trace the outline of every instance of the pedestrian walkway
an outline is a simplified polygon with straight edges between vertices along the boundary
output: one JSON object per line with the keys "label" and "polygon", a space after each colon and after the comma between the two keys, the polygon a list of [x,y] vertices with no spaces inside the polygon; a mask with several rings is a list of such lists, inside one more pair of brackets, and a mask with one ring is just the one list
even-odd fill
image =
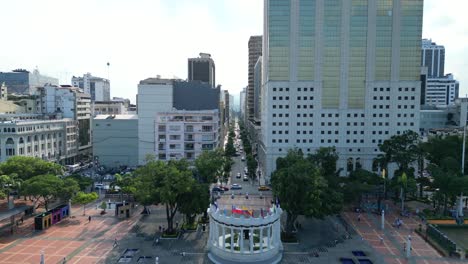
{"label": "pedestrian walkway", "polygon": [[[403,217],[398,214],[399,210],[392,206],[390,212],[385,213],[385,217],[384,230],[381,229],[381,215],[367,212],[361,212],[359,221],[357,212],[344,212],[343,215],[346,220],[356,231],[361,238],[383,256],[386,263],[391,264],[414,263],[435,264],[462,263],[455,259],[445,258],[442,256],[418,235],[413,231],[422,224],[416,216]],[[409,235],[411,238],[411,243],[412,249],[410,258],[406,259],[405,245]],[[402,219],[402,224],[399,228],[393,225],[397,219]]]}
{"label": "pedestrian walkway", "polygon": [[[126,235],[141,216],[139,213],[135,213],[129,220],[119,220],[111,216],[104,215],[100,216],[100,210],[87,210],[87,216],[82,216],[83,211],[82,207],[74,207],[72,211],[73,217],[68,218],[44,231],[35,231],[33,223],[34,219],[30,217],[23,222],[25,232],[21,232],[14,236],[0,239],[0,263],[27,263],[36,264],[40,262],[40,253],[44,250],[45,260],[46,263],[62,263],[64,256],[67,260],[67,263],[105,263],[107,256],[112,249],[112,246],[115,239],[119,240]],[[89,215],[93,216],[91,222],[87,221]]]}

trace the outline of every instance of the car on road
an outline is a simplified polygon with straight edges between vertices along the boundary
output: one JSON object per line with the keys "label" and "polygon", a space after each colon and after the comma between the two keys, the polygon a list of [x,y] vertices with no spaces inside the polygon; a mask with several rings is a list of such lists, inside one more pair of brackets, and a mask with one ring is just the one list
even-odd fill
{"label": "car on road", "polygon": [[225,186],[219,186],[217,187],[225,191],[229,191],[229,187]]}
{"label": "car on road", "polygon": [[248,173],[248,168],[246,166],[244,169],[245,174],[246,173]]}
{"label": "car on road", "polygon": [[213,187],[212,189],[212,193],[218,193],[216,192],[223,193],[224,193],[224,190],[218,187]]}
{"label": "car on road", "polygon": [[258,191],[269,191],[272,189],[270,187],[266,186],[259,186],[258,189]]}
{"label": "car on road", "polygon": [[245,161],[245,157],[243,155],[241,158],[241,161]]}
{"label": "car on road", "polygon": [[236,178],[240,179],[241,177],[241,173],[237,173]]}
{"label": "car on road", "polygon": [[244,176],[243,179],[243,181],[249,181],[249,178],[246,176]]}
{"label": "car on road", "polygon": [[232,184],[231,186],[231,190],[238,190],[242,189],[242,186],[238,184]]}

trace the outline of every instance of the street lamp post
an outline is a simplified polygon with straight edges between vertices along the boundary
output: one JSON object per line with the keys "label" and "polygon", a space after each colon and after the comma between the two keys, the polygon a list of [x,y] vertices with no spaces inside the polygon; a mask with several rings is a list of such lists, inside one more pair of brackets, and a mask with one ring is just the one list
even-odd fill
{"label": "street lamp post", "polygon": [[[466,134],[467,122],[465,119],[465,123],[463,127],[463,140],[462,153],[461,170],[462,176],[464,176],[465,162],[465,157],[466,139]],[[459,198],[458,215],[459,217],[463,217],[463,193],[462,191]]]}

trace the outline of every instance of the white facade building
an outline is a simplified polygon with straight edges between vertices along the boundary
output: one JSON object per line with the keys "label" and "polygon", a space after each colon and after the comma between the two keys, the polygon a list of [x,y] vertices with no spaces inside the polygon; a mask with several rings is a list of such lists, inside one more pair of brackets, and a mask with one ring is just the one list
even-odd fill
{"label": "white facade building", "polygon": [[241,119],[243,120],[245,119],[246,111],[246,88],[242,88],[244,89],[240,92],[240,109]]}
{"label": "white facade building", "polygon": [[27,156],[40,158],[46,160],[64,163],[67,158],[74,158],[77,154],[77,149],[78,133],[76,121],[72,119],[44,120],[38,119],[41,116],[33,115],[1,115],[0,128],[0,161],[2,162],[13,156]]}
{"label": "white facade building", "polygon": [[93,151],[94,161],[97,161],[99,164],[108,168],[117,168],[121,166],[125,166],[134,167],[138,165],[138,117],[135,115],[97,115],[93,121]]}
{"label": "white facade building", "polygon": [[152,78],[141,81],[138,87],[137,102],[137,111],[139,120],[138,123],[138,133],[139,145],[138,150],[139,164],[145,164],[145,159],[148,154],[153,155],[155,154],[155,121],[156,113],[163,112],[167,112],[173,110],[173,80],[153,78]]}
{"label": "white facade building", "polygon": [[83,77],[78,77],[72,76],[72,82],[73,86],[78,87],[84,90],[84,92],[91,95],[91,99],[94,103],[94,101],[110,101],[110,80],[102,78],[93,76],[89,73],[83,75]]}
{"label": "white facade building", "polygon": [[91,115],[91,100],[89,95],[84,93],[77,87],[65,86],[53,86],[47,85],[44,87],[38,89],[39,97],[37,100],[37,113],[54,116],[58,119],[63,118],[69,118],[78,121],[79,140],[78,147],[80,154],[90,156],[92,150],[91,127],[92,116]]}
{"label": "white facade building", "polygon": [[276,159],[286,155],[289,149],[300,148],[305,154],[312,153],[320,147],[335,147],[339,155],[337,169],[342,169],[342,176],[361,166],[370,170],[374,158],[379,154],[378,145],[393,135],[400,134],[407,130],[419,131],[421,52],[423,1],[355,1],[339,0],[313,1],[265,0],[264,43],[263,62],[261,140],[259,144],[259,165],[267,181],[276,167]]}
{"label": "white facade building", "polygon": [[126,108],[125,102],[121,101],[99,101],[101,102],[96,101],[95,103],[94,101],[94,111],[93,116],[102,115],[127,115],[128,113],[127,106]]}
{"label": "white facade building", "polygon": [[155,140],[157,144],[155,151],[156,157],[160,160],[185,159],[192,161],[198,157],[203,151],[208,151],[213,150],[218,147],[219,129],[219,110],[206,110],[204,111],[182,111],[160,112],[156,113],[155,132]]}
{"label": "white facade building", "polygon": [[427,83],[425,95],[425,105],[431,105],[441,107],[451,105],[453,105],[458,97],[459,89],[459,81],[455,80],[452,74],[449,74],[444,77],[438,78],[433,78],[427,79]]}

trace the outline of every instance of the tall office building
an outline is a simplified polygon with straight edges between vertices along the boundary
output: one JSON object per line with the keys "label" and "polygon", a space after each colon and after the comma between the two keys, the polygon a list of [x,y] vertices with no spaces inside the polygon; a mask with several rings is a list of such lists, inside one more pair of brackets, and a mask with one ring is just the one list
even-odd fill
{"label": "tall office building", "polygon": [[246,102],[246,89],[248,88],[243,88],[241,92],[240,93],[240,98],[239,96],[240,104],[240,112],[241,120],[245,121],[246,111],[246,106],[245,108]]}
{"label": "tall office building", "polygon": [[200,81],[205,83],[209,83],[213,88],[216,87],[215,70],[215,65],[214,61],[211,57],[211,54],[205,53],[199,53],[200,57],[196,58],[188,58],[188,81]]}
{"label": "tall office building", "polygon": [[17,69],[10,72],[0,72],[0,84],[4,83],[8,88],[8,93],[13,94],[27,95],[31,95],[36,94],[38,87],[42,87],[47,84],[52,85],[58,85],[60,81],[56,78],[50,77],[40,74],[37,69],[32,72],[22,69]]}
{"label": "tall office building", "polygon": [[421,62],[422,66],[428,67],[428,78],[440,78],[445,76],[444,72],[445,64],[445,47],[441,45],[437,45],[436,43],[429,39],[422,39],[422,53]]}
{"label": "tall office building", "polygon": [[249,54],[248,67],[248,84],[246,94],[247,105],[246,103],[247,111],[247,119],[253,119],[255,110],[254,102],[255,96],[255,66],[259,58],[262,54],[262,36],[251,36],[248,43]]}
{"label": "tall office building", "polygon": [[260,168],[267,181],[275,168],[275,159],[286,155],[288,149],[298,147],[305,153],[312,153],[320,147],[335,147],[340,156],[337,167],[345,175],[356,168],[374,169],[373,160],[379,153],[378,145],[393,135],[400,134],[407,130],[419,131],[422,20],[423,16],[423,0],[265,0],[263,79],[261,138],[258,148]]}
{"label": "tall office building", "polygon": [[76,87],[78,87],[84,90],[84,92],[91,95],[91,99],[93,102],[98,101],[98,102],[103,101],[110,101],[110,80],[102,78],[93,76],[89,73],[83,75],[83,77],[78,77],[72,76],[72,84]]}

